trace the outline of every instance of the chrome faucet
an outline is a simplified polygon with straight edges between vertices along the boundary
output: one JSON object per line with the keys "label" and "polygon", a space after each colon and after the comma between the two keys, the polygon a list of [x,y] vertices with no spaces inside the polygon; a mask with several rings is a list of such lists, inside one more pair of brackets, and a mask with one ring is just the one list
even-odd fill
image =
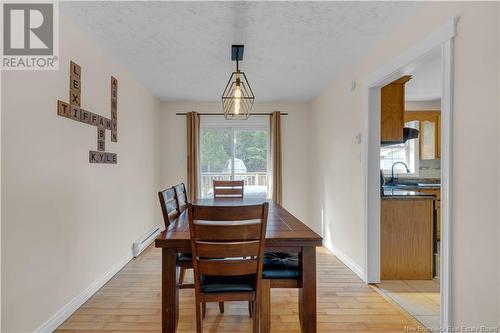
{"label": "chrome faucet", "polygon": [[396,183],[394,175],[394,167],[395,165],[400,164],[404,165],[406,169],[406,173],[410,173],[410,169],[408,167],[404,162],[398,161],[393,164],[391,170],[391,183],[394,184]]}

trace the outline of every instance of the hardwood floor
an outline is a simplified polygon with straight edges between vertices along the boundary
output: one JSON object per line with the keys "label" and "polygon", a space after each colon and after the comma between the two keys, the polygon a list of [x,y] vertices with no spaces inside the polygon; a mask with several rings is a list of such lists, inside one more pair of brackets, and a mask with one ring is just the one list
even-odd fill
{"label": "hardwood floor", "polygon": [[[59,333],[70,332],[116,332],[120,331],[135,332],[160,332],[161,318],[160,287],[160,273],[161,251],[151,246],[138,257],[134,259],[114,277],[55,331]],[[360,279],[325,248],[318,248],[317,258],[318,298],[318,332],[404,332],[413,331],[417,326],[416,321],[402,312],[369,286],[363,283]],[[251,332],[251,323],[246,302],[225,303],[225,314],[220,314],[216,303],[207,303],[207,314],[204,320],[204,332]],[[291,333],[300,332],[297,304],[297,291],[292,289],[273,289],[272,294],[272,332],[284,332]],[[194,290],[180,290],[180,315],[178,333],[195,332]],[[192,280],[191,269],[186,277],[186,283]]]}

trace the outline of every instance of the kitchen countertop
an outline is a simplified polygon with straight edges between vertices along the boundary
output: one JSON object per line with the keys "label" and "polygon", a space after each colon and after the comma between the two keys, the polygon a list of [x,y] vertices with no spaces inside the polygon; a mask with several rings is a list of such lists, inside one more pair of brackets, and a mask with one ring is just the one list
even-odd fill
{"label": "kitchen countertop", "polygon": [[387,183],[383,186],[385,187],[399,189],[404,190],[417,191],[420,189],[440,189],[441,185],[440,183],[422,183],[418,182],[420,183],[395,183],[397,184]]}
{"label": "kitchen countertop", "polygon": [[440,182],[440,178],[430,178],[410,177],[405,177],[404,174],[400,177],[398,177],[398,182],[403,182],[401,183],[409,182],[416,183],[435,184],[439,184]]}
{"label": "kitchen countertop", "polygon": [[428,193],[420,192],[412,190],[404,190],[398,187],[390,186],[384,186],[383,189],[383,195],[380,197],[383,199],[407,199],[424,198],[428,198],[433,199],[436,197],[433,195]]}

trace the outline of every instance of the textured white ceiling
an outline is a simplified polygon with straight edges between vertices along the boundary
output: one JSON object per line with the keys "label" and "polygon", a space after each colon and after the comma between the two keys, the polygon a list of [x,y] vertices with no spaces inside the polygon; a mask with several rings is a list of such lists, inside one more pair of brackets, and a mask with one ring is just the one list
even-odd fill
{"label": "textured white ceiling", "polygon": [[247,75],[256,96],[256,100],[308,100],[314,97],[344,69],[362,56],[378,38],[400,24],[421,5],[414,2],[61,2],[60,7],[62,12],[89,34],[103,49],[124,66],[153,93],[163,100],[193,100],[200,101],[219,100],[225,85],[235,65],[230,59],[230,44],[245,44],[245,53],[241,68]]}

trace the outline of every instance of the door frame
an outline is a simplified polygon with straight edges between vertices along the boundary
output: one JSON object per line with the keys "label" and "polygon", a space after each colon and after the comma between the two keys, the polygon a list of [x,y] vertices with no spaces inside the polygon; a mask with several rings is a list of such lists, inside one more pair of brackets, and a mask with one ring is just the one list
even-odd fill
{"label": "door frame", "polygon": [[363,151],[364,222],[365,226],[365,263],[364,282],[369,283],[380,283],[380,177],[379,173],[380,165],[380,103],[381,87],[404,75],[403,68],[407,65],[439,47],[441,48],[442,74],[441,120],[441,230],[440,253],[440,313],[441,327],[446,328],[451,326],[450,312],[451,308],[451,264],[450,259],[451,249],[452,205],[452,154],[453,124],[452,120],[453,108],[453,48],[456,31],[457,18],[453,17],[440,27],[390,61],[381,68],[367,77],[362,81],[365,99],[364,109],[366,122],[364,128],[365,137]]}

